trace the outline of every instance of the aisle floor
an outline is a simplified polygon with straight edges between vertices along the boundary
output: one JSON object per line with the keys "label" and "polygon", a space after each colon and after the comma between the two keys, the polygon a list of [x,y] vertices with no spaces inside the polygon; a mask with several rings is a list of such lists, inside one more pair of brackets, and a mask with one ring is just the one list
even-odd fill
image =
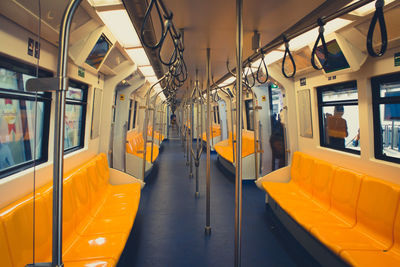
{"label": "aisle floor", "polygon": [[[205,193],[206,157],[204,152],[200,165],[200,197],[195,199],[195,178],[189,178],[189,169],[184,158],[183,147],[179,140],[169,140],[162,144],[162,151],[159,156],[152,172],[146,179],[146,185],[142,191],[141,200],[137,216],[131,233],[124,251],[117,267],[131,266],[144,267],[150,266],[175,267],[186,266],[195,267],[216,266],[220,267],[233,266],[234,256],[234,176],[226,173],[217,162],[217,154],[211,154],[211,223],[212,233],[209,237],[204,234],[205,224]],[[248,267],[263,266],[319,266],[314,260],[303,248],[284,228],[266,207],[264,200],[264,193],[255,186],[254,182],[244,181],[243,186],[242,266]]]}

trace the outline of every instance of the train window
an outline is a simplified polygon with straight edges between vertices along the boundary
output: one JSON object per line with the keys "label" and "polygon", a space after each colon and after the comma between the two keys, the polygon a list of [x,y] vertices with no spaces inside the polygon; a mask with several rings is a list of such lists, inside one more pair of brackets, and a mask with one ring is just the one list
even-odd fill
{"label": "train window", "polygon": [[357,85],[355,81],[326,86],[317,88],[318,100],[320,136],[320,145],[322,146],[357,154],[360,154],[360,140],[359,123],[358,96]]}
{"label": "train window", "polygon": [[88,86],[84,84],[70,80],[69,83],[69,88],[66,94],[65,121],[64,151],[67,153],[74,151],[83,147],[84,146],[85,126],[86,111],[87,97]]}
{"label": "train window", "polygon": [[373,110],[374,123],[375,153],[376,158],[394,162],[400,163],[400,83],[400,73],[394,74],[372,78]]}
{"label": "train window", "polygon": [[[36,158],[36,165],[47,161],[48,153],[49,122],[50,116],[51,93],[44,92],[38,93],[35,101],[35,93],[27,92],[25,86],[28,79],[35,77],[36,70],[23,64],[9,60],[8,58],[0,57],[0,178],[33,166],[34,160]],[[51,77],[52,73],[46,72],[39,70],[39,77]],[[35,120],[35,110],[37,115]]]}
{"label": "train window", "polygon": [[251,99],[247,100],[245,100],[246,117],[247,123],[247,130],[254,130],[254,115],[253,100]]}

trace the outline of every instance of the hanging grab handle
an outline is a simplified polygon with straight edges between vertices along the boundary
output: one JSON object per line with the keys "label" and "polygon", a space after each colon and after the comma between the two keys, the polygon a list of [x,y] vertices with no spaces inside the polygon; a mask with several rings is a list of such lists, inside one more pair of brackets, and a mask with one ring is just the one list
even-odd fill
{"label": "hanging grab handle", "polygon": [[[373,57],[379,57],[383,56],[386,51],[387,47],[387,30],[384,17],[383,8],[384,4],[384,0],[377,0],[375,4],[375,8],[376,8],[374,15],[372,18],[369,28],[367,36],[367,49],[369,54]],[[378,19],[379,21],[381,36],[381,45],[380,50],[377,54],[373,47],[373,36],[375,29]]]}
{"label": "hanging grab handle", "polygon": [[[245,73],[243,70],[243,72],[245,77],[244,78],[244,79],[246,86],[250,87],[250,88],[254,86],[256,81],[256,77],[253,71],[251,66],[251,62],[248,63],[248,67]],[[252,83],[250,84],[248,77],[250,74],[252,78]]]}
{"label": "hanging grab handle", "polygon": [[[142,41],[144,45],[145,46],[151,49],[156,49],[162,46],[169,28],[169,22],[168,18],[164,25],[163,19],[161,13],[159,5],[157,0],[151,0],[151,1],[146,11],[141,27],[140,34]],[[144,36],[145,29],[144,29],[146,24],[147,24],[150,19],[151,12],[154,6],[156,7],[157,14],[159,18],[161,29],[161,37],[159,41],[154,45],[151,45],[146,42]]]}
{"label": "hanging grab handle", "polygon": [[[311,56],[311,63],[314,69],[319,70],[320,70],[327,65],[328,59],[328,51],[326,43],[324,36],[324,27],[325,23],[323,22],[321,18],[319,18],[317,22],[319,26],[319,33],[316,41],[313,48]],[[323,50],[324,58],[325,59],[323,63],[322,62],[322,66],[320,69],[316,64],[315,59],[317,51],[319,41],[321,41]]]}
{"label": "hanging grab handle", "polygon": [[[285,36],[283,36],[283,38],[285,45],[285,51],[282,63],[282,74],[287,78],[291,78],[295,76],[296,70],[296,65],[293,57],[290,51],[289,46],[289,45],[288,41]],[[286,73],[284,68],[287,55],[289,55],[289,57],[291,61],[293,67],[293,71],[292,74],[288,75]]]}
{"label": "hanging grab handle", "polygon": [[[257,70],[256,77],[257,81],[261,84],[265,84],[268,80],[269,79],[269,75],[267,67],[265,60],[265,56],[263,51],[261,50],[262,57],[259,65]],[[264,80],[262,79],[260,73],[262,73],[262,67],[264,67],[265,68],[266,76]]]}

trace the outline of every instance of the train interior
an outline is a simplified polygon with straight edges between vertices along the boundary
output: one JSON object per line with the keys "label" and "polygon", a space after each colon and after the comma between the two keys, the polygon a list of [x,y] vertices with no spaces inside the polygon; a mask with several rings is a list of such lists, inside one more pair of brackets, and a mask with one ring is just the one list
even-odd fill
{"label": "train interior", "polygon": [[400,266],[400,1],[394,0],[221,1],[135,0],[1,0],[0,6],[0,265],[5,267],[40,266],[120,266]]}

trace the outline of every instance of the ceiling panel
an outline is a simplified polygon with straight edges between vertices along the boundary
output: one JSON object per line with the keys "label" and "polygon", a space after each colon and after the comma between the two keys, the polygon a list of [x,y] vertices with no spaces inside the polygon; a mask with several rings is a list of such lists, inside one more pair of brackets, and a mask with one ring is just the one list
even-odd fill
{"label": "ceiling panel", "polygon": [[[189,78],[195,79],[195,70],[198,69],[200,78],[205,86],[206,82],[206,48],[211,47],[211,71],[216,80],[226,73],[226,62],[228,58],[232,67],[235,65],[236,29],[236,0],[225,1],[217,0],[164,0],[165,5],[173,12],[173,21],[176,28],[184,28],[184,34],[185,49],[184,56],[189,72]],[[271,41],[298,22],[304,17],[323,4],[337,2],[333,6],[331,3],[329,12],[346,2],[351,1],[333,1],[313,0],[302,1],[294,0],[264,0],[262,1],[252,0],[243,1],[244,45],[243,55],[245,59],[252,54],[251,45],[252,36],[254,31],[257,30],[261,33],[261,44],[263,45]],[[172,44],[170,41],[167,48],[163,48],[162,54],[166,59],[171,52]],[[157,36],[159,36],[159,23],[153,16],[153,22]]]}

